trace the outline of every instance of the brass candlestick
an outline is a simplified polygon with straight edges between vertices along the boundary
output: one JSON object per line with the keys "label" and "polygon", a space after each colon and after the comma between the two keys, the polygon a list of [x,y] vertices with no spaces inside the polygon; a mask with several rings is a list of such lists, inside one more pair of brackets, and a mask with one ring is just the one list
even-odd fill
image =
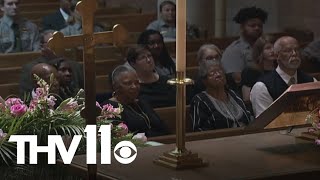
{"label": "brass candlestick", "polygon": [[176,86],[176,147],[174,150],[165,153],[153,162],[162,166],[171,168],[176,169],[184,169],[202,167],[207,165],[207,163],[204,163],[201,158],[199,158],[197,154],[187,150],[185,146],[185,136],[186,122],[185,124],[186,116],[185,112],[186,108],[186,85],[194,84],[192,79],[185,78],[185,72],[176,72],[176,79],[168,80],[168,84]]}

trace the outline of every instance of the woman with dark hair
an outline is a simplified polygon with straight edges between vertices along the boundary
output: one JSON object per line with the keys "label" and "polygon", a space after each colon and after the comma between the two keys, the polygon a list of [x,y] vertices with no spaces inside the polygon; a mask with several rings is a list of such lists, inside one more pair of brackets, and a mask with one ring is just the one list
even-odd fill
{"label": "woman with dark hair", "polygon": [[123,108],[123,112],[121,114],[121,119],[117,119],[124,122],[128,127],[130,132],[135,133],[145,133],[147,137],[158,136],[167,134],[167,129],[164,123],[161,121],[159,116],[155,112],[149,104],[138,97],[140,90],[140,86],[138,77],[135,70],[124,65],[116,67],[112,73],[111,78],[113,90],[114,90],[113,97],[106,101],[102,104],[110,104],[114,107],[119,107],[119,104],[121,104]]}
{"label": "woman with dark hair", "polygon": [[157,71],[154,71],[155,67],[155,63],[154,62],[153,57],[148,49],[143,46],[139,45],[138,46],[134,46],[129,49],[127,55],[127,60],[130,66],[134,68],[137,74],[141,88],[139,96],[146,101],[153,107],[162,107],[175,106],[175,87],[167,84],[168,77],[160,75]]}
{"label": "woman with dark hair", "polygon": [[267,73],[275,69],[276,65],[276,56],[273,50],[273,45],[275,41],[275,38],[269,35],[264,35],[257,39],[257,40],[253,46],[252,53],[253,63],[248,67],[243,70],[242,75],[242,79],[241,83],[242,87],[242,98],[246,103],[250,103],[250,93],[251,89],[253,86],[263,74]]}
{"label": "woman with dark hair", "polygon": [[190,107],[190,113],[192,121],[194,131],[200,131],[226,128],[241,127],[249,124],[251,117],[249,111],[247,111],[245,106],[243,102],[233,91],[226,88],[226,78],[225,73],[221,66],[219,61],[205,61],[200,64],[200,76],[206,88],[206,90],[196,95],[192,100]]}
{"label": "woman with dark hair", "polygon": [[140,34],[137,44],[140,44],[146,47],[152,54],[154,61],[155,65],[155,69],[158,73],[159,75],[166,76],[170,78],[176,77],[175,76],[175,70],[176,68],[175,63],[171,57],[166,47],[162,36],[159,31],[153,30],[146,30]]}
{"label": "woman with dark hair", "polygon": [[67,60],[63,58],[57,58],[50,61],[49,64],[53,65],[57,69],[58,73],[58,78],[60,86],[59,95],[60,96],[62,100],[66,99],[70,97],[74,97],[78,91],[80,89],[76,88],[77,86],[73,80],[72,69],[68,59]]}

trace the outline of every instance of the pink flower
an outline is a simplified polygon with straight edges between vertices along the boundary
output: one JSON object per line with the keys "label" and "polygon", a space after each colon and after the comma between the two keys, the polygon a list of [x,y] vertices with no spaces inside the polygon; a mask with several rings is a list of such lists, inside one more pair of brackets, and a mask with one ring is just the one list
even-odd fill
{"label": "pink flower", "polygon": [[121,108],[114,108],[113,111],[113,113],[120,115],[121,112]]}
{"label": "pink flower", "polygon": [[102,109],[103,111],[114,112],[114,109],[112,105],[110,104],[105,104],[107,105],[103,105]]}
{"label": "pink flower", "polygon": [[146,138],[145,133],[138,133],[131,138],[139,141],[142,143],[148,142],[147,141],[147,136]]}
{"label": "pink flower", "polygon": [[29,110],[31,111],[35,110],[36,107],[38,103],[36,99],[35,101],[34,99],[32,100],[31,101],[29,105]]}
{"label": "pink flower", "polygon": [[317,129],[320,129],[320,122],[316,122],[318,123],[315,123]]}
{"label": "pink flower", "polygon": [[320,139],[316,139],[315,142],[316,145],[320,145]]}
{"label": "pink flower", "polygon": [[65,110],[70,111],[75,111],[79,106],[77,102],[78,101],[71,101],[69,102],[68,102],[64,108]]}
{"label": "pink flower", "polygon": [[313,128],[308,128],[308,132],[311,133],[315,132],[316,130]]}
{"label": "pink flower", "polygon": [[4,133],[2,129],[0,129],[0,140],[4,138],[7,134],[8,133]]}
{"label": "pink flower", "polygon": [[10,113],[14,116],[19,117],[25,114],[27,110],[28,107],[26,105],[22,104],[14,104],[16,105],[12,105],[10,108]]}
{"label": "pink flower", "polygon": [[121,123],[117,125],[117,129],[118,127],[119,129],[118,135],[120,136],[124,136],[128,134],[128,128],[126,124],[122,123]]}
{"label": "pink flower", "polygon": [[98,102],[96,100],[96,106],[101,109],[102,109],[102,108]]}
{"label": "pink flower", "polygon": [[23,101],[19,98],[9,98],[5,101],[6,105],[6,106],[10,107],[14,105],[21,104],[23,104]]}
{"label": "pink flower", "polygon": [[47,101],[50,108],[53,108],[55,104],[55,102],[57,99],[53,96],[49,96],[49,98],[47,98]]}
{"label": "pink flower", "polygon": [[0,105],[0,111],[5,111],[5,107],[1,102]]}

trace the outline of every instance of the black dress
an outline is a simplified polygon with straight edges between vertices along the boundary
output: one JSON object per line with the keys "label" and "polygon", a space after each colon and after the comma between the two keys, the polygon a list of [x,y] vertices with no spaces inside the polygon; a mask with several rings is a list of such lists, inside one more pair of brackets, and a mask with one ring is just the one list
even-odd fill
{"label": "black dress", "polygon": [[175,86],[170,86],[172,85],[167,84],[168,77],[163,76],[159,76],[159,80],[155,82],[151,83],[140,83],[140,92],[139,97],[148,103],[154,108],[159,107],[164,107],[175,106],[176,102],[176,95]]}
{"label": "black dress", "polygon": [[[138,100],[138,101],[139,102],[128,105],[122,105],[123,107],[123,111],[121,114],[121,119],[117,119],[115,120],[120,120],[124,122],[128,127],[129,131],[135,134],[138,133],[144,133],[148,137],[165,135],[169,133],[165,125],[160,119],[160,118],[152,108],[151,106],[142,100]],[[110,100],[106,100],[103,104],[111,104],[114,108],[120,107],[118,103]]]}

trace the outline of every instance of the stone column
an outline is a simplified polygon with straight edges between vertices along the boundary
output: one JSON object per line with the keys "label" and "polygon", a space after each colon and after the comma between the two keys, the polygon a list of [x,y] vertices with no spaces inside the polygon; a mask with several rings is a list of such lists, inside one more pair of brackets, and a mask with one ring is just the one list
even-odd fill
{"label": "stone column", "polygon": [[225,37],[226,33],[226,0],[215,0],[215,11],[214,9],[215,15],[215,21],[214,25],[215,29],[214,34],[215,37]]}

